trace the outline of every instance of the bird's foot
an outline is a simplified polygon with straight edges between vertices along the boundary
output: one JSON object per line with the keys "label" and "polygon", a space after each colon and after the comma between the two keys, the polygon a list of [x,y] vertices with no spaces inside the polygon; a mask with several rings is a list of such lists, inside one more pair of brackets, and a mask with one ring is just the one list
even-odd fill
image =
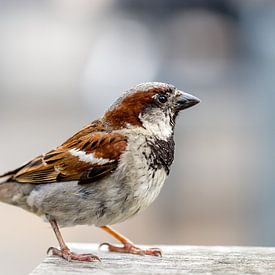
{"label": "bird's foot", "polygon": [[156,248],[142,249],[137,247],[130,243],[127,243],[123,245],[123,247],[114,246],[114,245],[107,243],[103,243],[98,247],[107,246],[108,248],[108,250],[112,252],[127,253],[141,255],[161,256],[162,256],[162,253],[160,249]]}
{"label": "bird's foot", "polygon": [[68,261],[73,261],[71,260],[78,261],[89,262],[100,261],[100,258],[95,255],[91,254],[77,254],[69,250],[69,248],[59,249],[58,249],[54,247],[50,247],[47,252],[47,255],[50,251],[52,254],[53,255],[58,256],[63,258]]}

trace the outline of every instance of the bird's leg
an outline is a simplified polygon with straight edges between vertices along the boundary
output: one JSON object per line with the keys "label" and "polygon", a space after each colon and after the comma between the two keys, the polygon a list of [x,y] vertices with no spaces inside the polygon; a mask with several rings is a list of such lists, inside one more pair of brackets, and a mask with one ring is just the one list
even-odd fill
{"label": "bird's leg", "polygon": [[123,244],[123,246],[121,247],[115,246],[111,244],[107,243],[102,243],[99,247],[106,245],[111,252],[129,253],[133,254],[144,255],[161,256],[162,254],[160,249],[156,248],[142,249],[135,246],[131,241],[114,230],[111,227],[107,226],[101,226],[100,228],[111,235],[112,236],[117,240]]}
{"label": "bird's leg", "polygon": [[47,252],[47,253],[52,252],[53,255],[61,257],[68,261],[74,260],[79,261],[85,261],[89,262],[96,261],[100,261],[100,259],[96,256],[92,254],[77,254],[71,251],[70,250],[65,243],[63,239],[60,231],[58,227],[57,222],[53,219],[49,219],[49,221],[53,229],[57,239],[59,243],[60,249],[58,249],[54,247],[50,247]]}

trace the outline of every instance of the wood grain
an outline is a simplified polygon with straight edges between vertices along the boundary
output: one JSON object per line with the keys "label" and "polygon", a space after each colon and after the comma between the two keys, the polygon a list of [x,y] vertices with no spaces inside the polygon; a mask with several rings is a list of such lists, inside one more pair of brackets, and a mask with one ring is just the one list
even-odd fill
{"label": "wood grain", "polygon": [[47,256],[43,262],[30,274],[33,275],[49,275],[53,274],[57,275],[82,274],[182,274],[271,274],[275,274],[275,248],[263,247],[239,247],[205,246],[156,246],[161,248],[163,252],[163,257],[141,256],[125,254],[112,253],[98,250],[98,245],[94,244],[70,244],[71,249],[76,252],[88,253],[91,252],[101,257],[102,262],[94,263],[67,262],[59,258],[51,256]]}

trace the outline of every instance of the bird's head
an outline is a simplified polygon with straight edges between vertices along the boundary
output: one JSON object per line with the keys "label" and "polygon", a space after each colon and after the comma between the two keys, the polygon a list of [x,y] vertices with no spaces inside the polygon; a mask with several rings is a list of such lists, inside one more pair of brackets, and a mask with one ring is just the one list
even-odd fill
{"label": "bird's head", "polygon": [[172,135],[175,124],[175,120],[179,112],[200,102],[198,98],[179,90],[172,85],[164,83],[154,82],[149,82],[137,85],[128,91],[111,106],[104,116],[104,119],[107,124],[114,129],[119,129],[131,127],[142,127],[144,128],[161,139],[166,139]]}

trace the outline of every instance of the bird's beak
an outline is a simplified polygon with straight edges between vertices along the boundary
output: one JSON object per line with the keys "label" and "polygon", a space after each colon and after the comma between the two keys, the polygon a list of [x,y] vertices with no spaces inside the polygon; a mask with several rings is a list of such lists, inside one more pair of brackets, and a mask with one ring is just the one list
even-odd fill
{"label": "bird's beak", "polygon": [[176,110],[179,111],[186,109],[195,105],[199,103],[201,101],[198,98],[187,93],[180,91],[178,91],[178,95],[176,103]]}

